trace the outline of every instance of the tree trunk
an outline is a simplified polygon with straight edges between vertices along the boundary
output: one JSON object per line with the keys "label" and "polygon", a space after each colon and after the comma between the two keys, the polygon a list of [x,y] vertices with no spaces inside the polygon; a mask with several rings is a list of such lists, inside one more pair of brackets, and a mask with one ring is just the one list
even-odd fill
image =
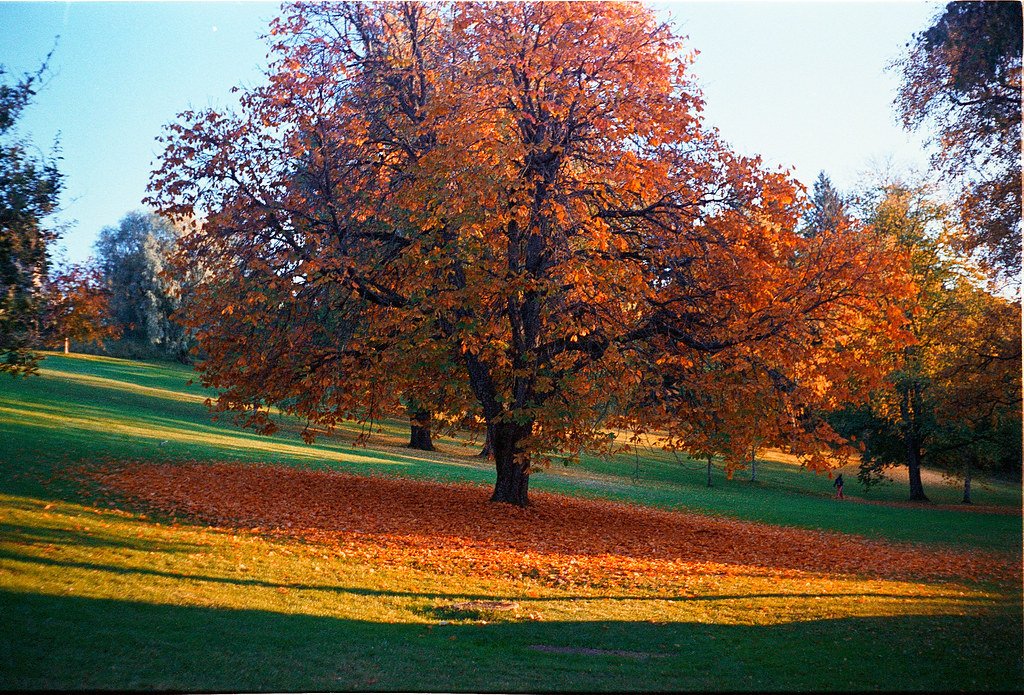
{"label": "tree trunk", "polygon": [[910,501],[929,501],[924,492],[921,477],[921,450],[922,444],[919,431],[920,427],[918,418],[921,408],[921,402],[920,385],[915,383],[909,388],[905,388],[900,403],[907,462],[910,493]]}
{"label": "tree trunk", "polygon": [[409,448],[427,451],[434,451],[431,434],[431,412],[427,410],[419,409],[413,412],[410,417],[411,432],[410,437]]}
{"label": "tree trunk", "polygon": [[971,478],[972,472],[971,463],[972,455],[967,455],[965,458],[964,481],[962,504],[972,504],[971,495]]}
{"label": "tree trunk", "polygon": [[750,482],[756,482],[756,446],[752,446],[751,453],[751,469]]}
{"label": "tree trunk", "polygon": [[70,342],[69,338],[65,337],[64,342],[64,354],[69,354],[70,352]]}
{"label": "tree trunk", "polygon": [[909,435],[906,438],[908,473],[911,501],[929,501],[924,492],[921,477],[921,450],[920,443],[916,437]]}
{"label": "tree trunk", "polygon": [[489,423],[486,427],[485,442],[481,452],[476,456],[484,458],[494,458],[493,431],[493,426]]}
{"label": "tree trunk", "polygon": [[513,423],[498,423],[493,426],[493,445],[497,476],[495,487],[491,498],[491,502],[503,502],[524,507],[528,505],[529,459],[521,450],[520,445],[523,439],[528,435],[532,425],[517,425]]}
{"label": "tree trunk", "polygon": [[707,480],[706,484],[708,488],[713,487],[712,482],[712,457],[709,456],[707,459]]}

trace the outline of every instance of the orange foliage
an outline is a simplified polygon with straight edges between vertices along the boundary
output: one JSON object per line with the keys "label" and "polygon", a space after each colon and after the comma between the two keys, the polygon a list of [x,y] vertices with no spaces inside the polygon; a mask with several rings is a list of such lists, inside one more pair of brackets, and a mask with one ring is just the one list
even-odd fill
{"label": "orange foliage", "polygon": [[61,269],[49,278],[46,286],[45,337],[50,346],[58,346],[66,339],[79,342],[97,342],[101,344],[103,340],[120,337],[120,329],[113,323],[109,303],[109,292],[104,285],[100,271],[94,267],[85,265],[72,265]]}
{"label": "orange foliage", "polygon": [[770,444],[785,444],[822,469],[821,444],[840,444],[827,426],[808,415],[881,379],[875,358],[880,334],[900,340],[902,317],[890,302],[906,293],[902,256],[882,239],[853,228],[807,240],[794,232],[803,205],[801,188],[786,173],[766,171],[759,159],[736,156],[701,121],[702,98],[690,78],[682,40],[640,3],[410,3],[298,4],[273,25],[276,61],[266,86],[242,93],[238,115],[187,112],[169,129],[162,164],[151,179],[152,202],[166,215],[205,221],[185,239],[179,263],[211,271],[185,302],[184,316],[206,354],[203,383],[221,390],[216,408],[240,413],[244,423],[266,431],[270,404],[329,428],[345,417],[370,417],[393,406],[400,392],[452,422],[481,411],[493,434],[497,479],[493,499],[526,505],[530,469],[546,451],[608,450],[610,429],[664,428],[677,448],[722,450],[734,462],[755,430]]}
{"label": "orange foliage", "polygon": [[228,528],[305,539],[338,554],[443,573],[535,579],[551,585],[668,587],[677,579],[693,574],[794,576],[803,573],[838,573],[895,578],[1018,579],[1019,563],[1001,555],[900,545],[835,533],[799,529],[535,492],[535,504],[526,508],[488,503],[475,486],[386,477],[369,477],[268,466],[180,464],[122,464],[88,473],[113,490],[158,511]]}

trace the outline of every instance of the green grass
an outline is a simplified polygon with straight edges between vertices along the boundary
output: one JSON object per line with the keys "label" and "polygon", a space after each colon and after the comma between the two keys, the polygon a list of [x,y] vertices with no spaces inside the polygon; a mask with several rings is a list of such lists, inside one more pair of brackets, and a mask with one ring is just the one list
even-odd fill
{"label": "green grass", "polygon": [[[360,472],[375,471],[440,480],[492,483],[494,474],[490,464],[466,454],[472,450],[468,441],[439,439],[438,447],[460,455],[447,457],[395,447],[407,436],[404,422],[384,422],[368,448],[352,444],[359,427],[351,425],[309,447],[302,442],[297,423],[267,438],[213,420],[202,403],[208,394],[198,385],[185,385],[194,373],[180,365],[136,362],[102,357],[52,355],[44,362],[41,378],[0,380],[0,435],[6,443],[0,461],[12,465],[31,460],[35,471],[58,470],[68,462],[103,459],[212,460],[274,463]],[[782,525],[833,530],[908,542],[939,543],[1000,549],[1021,545],[1021,516],[960,512],[929,508],[913,509],[835,502],[830,480],[792,465],[765,460],[758,463],[758,482],[751,482],[742,470],[731,481],[717,468],[713,488],[706,488],[704,464],[642,446],[638,462],[630,452],[606,461],[584,456],[582,464],[568,467],[556,463],[530,480],[533,489],[618,500],[666,508],[681,508]],[[1021,506],[1021,488],[1016,484],[978,481],[974,493],[976,504]],[[855,481],[851,466],[847,470],[849,498],[898,502],[907,497],[903,487],[892,484],[865,493]],[[935,503],[952,503],[960,499],[957,485],[945,484],[926,488]],[[52,495],[53,490],[23,479],[10,490]],[[385,451],[373,447],[391,443]]]}
{"label": "green grass", "polygon": [[[436,455],[396,447],[406,435],[404,422],[386,422],[367,448],[353,445],[354,427],[305,447],[293,425],[272,437],[260,437],[211,420],[202,403],[207,395],[181,366],[55,354],[45,361],[39,378],[0,381],[0,689],[63,689],[277,691],[798,690],[1021,690],[1024,686],[1020,583],[912,581],[829,575],[701,574],[679,578],[692,590],[561,588],[532,578],[508,579],[453,575],[376,562],[298,540],[151,517],[132,507],[109,508],[62,475],[67,466],[106,460],[258,462],[490,484],[491,465],[473,457],[473,443],[442,438]],[[701,464],[642,447],[638,463],[631,454],[566,468],[557,464],[534,477],[531,488],[672,508],[677,507],[785,525],[824,528],[933,547],[955,545],[960,552],[994,551],[1020,558],[1021,516],[836,502],[828,479],[781,462],[759,462],[759,483],[715,473],[715,487],[706,489]],[[977,489],[976,502],[1021,508],[1020,486],[992,483]],[[512,601],[509,611],[465,609],[466,601]],[[870,492],[870,500],[899,501],[906,494],[896,485]],[[927,488],[937,502],[957,501],[956,486]],[[851,481],[847,492],[863,495]]]}
{"label": "green grass", "polygon": [[[1003,588],[848,577],[713,575],[686,578],[693,590],[681,595],[648,589],[556,589],[534,580],[516,581],[440,575],[408,568],[381,566],[316,545],[188,524],[163,524],[123,511],[5,496],[2,534],[0,607],[5,629],[0,632],[0,684],[7,688],[162,689],[232,691],[286,690],[487,691],[549,690],[886,689],[894,682],[907,689],[1012,689],[1021,683],[1019,600]],[[453,610],[453,606],[480,601],[515,601],[518,608],[505,614]],[[535,647],[577,650],[569,653],[541,651]]]}
{"label": "green grass", "polygon": [[[1014,682],[1005,680],[1007,655],[999,647],[1020,639],[1013,626],[994,615],[973,618],[986,641],[968,643],[951,659],[949,636],[962,630],[962,619],[954,616],[912,616],[811,621],[767,627],[673,623],[666,625],[627,621],[539,622],[428,627],[244,610],[237,611],[50,596],[0,595],[0,605],[10,629],[0,641],[8,682],[24,688],[66,688],[70,682],[90,689],[148,690],[277,691],[499,692],[567,690],[581,691],[655,689],[692,690],[928,690],[1012,688]],[[579,655],[539,651],[536,646],[573,647],[580,644],[611,652],[640,644],[642,657],[607,654]],[[878,665],[896,660],[907,666],[880,674]],[[69,636],[55,645],[52,634]],[[960,671],[963,663],[970,663],[970,673]],[[17,645],[7,635],[18,634]]]}
{"label": "green grass", "polygon": [[[609,479],[590,484],[593,495],[665,508],[680,508],[774,524],[828,530],[905,542],[934,543],[999,549],[1020,545],[1021,516],[962,512],[925,505],[912,507],[859,504],[855,501],[904,502],[907,496],[903,489],[890,482],[884,490],[873,489],[866,493],[855,483],[846,484],[846,503],[834,500],[832,482],[826,475],[818,475],[794,465],[765,460],[758,462],[756,483],[749,480],[749,473],[740,471],[729,481],[721,469],[713,471],[713,488],[706,487],[706,469],[699,462],[667,460],[665,452],[648,450],[641,458],[640,476],[633,478],[626,473],[630,468],[627,455],[606,461],[584,460],[584,469],[600,473]],[[998,505],[1020,509],[1020,488],[1012,484],[992,482],[974,497],[976,504]],[[952,484],[927,488],[934,504],[951,504],[960,491]],[[587,484],[550,481],[549,488],[574,494]],[[848,479],[856,477],[853,465],[842,470]]]}

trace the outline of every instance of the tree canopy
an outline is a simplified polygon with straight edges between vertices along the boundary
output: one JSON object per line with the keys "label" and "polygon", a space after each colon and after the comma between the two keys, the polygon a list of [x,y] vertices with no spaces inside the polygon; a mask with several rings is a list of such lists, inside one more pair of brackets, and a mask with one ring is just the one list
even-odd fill
{"label": "tree canopy", "polygon": [[975,264],[954,249],[958,223],[947,207],[936,202],[928,187],[890,180],[879,184],[862,196],[863,213],[877,234],[887,236],[908,252],[915,292],[904,300],[907,328],[915,340],[901,349],[890,350],[885,361],[890,376],[866,404],[834,414],[832,420],[843,434],[855,436],[863,448],[859,477],[867,486],[878,480],[888,466],[907,465],[911,500],[927,500],[920,477],[922,463],[950,471],[969,473],[970,467],[1011,470],[1020,463],[1021,446],[1019,438],[1021,393],[1020,304],[986,291],[984,278]]}
{"label": "tree canopy", "polygon": [[35,371],[39,358],[33,351],[39,338],[44,286],[50,265],[50,246],[58,237],[57,230],[47,224],[47,218],[56,211],[62,186],[62,176],[55,163],[33,153],[33,146],[15,132],[16,124],[23,110],[31,101],[45,69],[45,64],[38,72],[24,76],[12,84],[7,81],[5,69],[0,65],[0,372],[29,374]]}
{"label": "tree canopy", "polygon": [[103,281],[101,272],[91,263],[65,265],[57,268],[49,277],[44,290],[45,302],[42,320],[42,343],[50,347],[59,347],[62,342],[68,348],[71,341],[102,345],[105,340],[120,336],[120,329],[112,319],[109,303],[110,294]]}
{"label": "tree canopy", "polygon": [[95,245],[98,267],[109,295],[111,317],[120,330],[121,336],[141,349],[143,354],[154,353],[163,356],[180,356],[188,350],[188,337],[183,328],[171,318],[178,305],[181,284],[192,274],[187,270],[181,273],[166,273],[169,258],[179,237],[179,231],[170,221],[154,214],[135,211],[125,215],[116,226],[103,228]]}
{"label": "tree canopy", "polygon": [[1020,2],[969,1],[949,3],[931,28],[915,35],[906,57],[896,65],[902,70],[903,83],[895,103],[907,128],[934,127],[933,143],[937,146],[933,160],[945,178],[959,193],[959,207],[965,233],[958,242],[960,251],[976,252],[994,268],[1018,283],[1021,266],[1021,121],[1022,11]]}
{"label": "tree canopy", "polygon": [[[848,218],[808,238],[796,231],[806,206],[796,182],[730,150],[701,122],[702,98],[690,79],[690,56],[682,39],[639,3],[485,3],[294,4],[272,27],[275,60],[264,86],[242,92],[237,112],[185,112],[168,130],[162,162],[151,178],[151,200],[165,215],[202,221],[184,238],[178,263],[203,266],[206,276],[185,298],[188,320],[208,358],[200,364],[206,384],[222,389],[217,408],[238,412],[247,424],[266,429],[271,403],[329,428],[342,417],[366,416],[400,394],[415,391],[418,403],[453,419],[479,408],[492,430],[497,478],[492,499],[526,505],[529,474],[546,451],[608,450],[616,428],[664,430],[669,448],[718,451],[739,463],[750,450],[746,414],[756,415],[766,442],[786,445],[820,469],[822,445],[843,442],[816,413],[842,400],[855,400],[885,375],[875,352],[906,337],[897,300],[910,292],[899,247]],[[706,420],[708,401],[730,416],[725,427]]]}

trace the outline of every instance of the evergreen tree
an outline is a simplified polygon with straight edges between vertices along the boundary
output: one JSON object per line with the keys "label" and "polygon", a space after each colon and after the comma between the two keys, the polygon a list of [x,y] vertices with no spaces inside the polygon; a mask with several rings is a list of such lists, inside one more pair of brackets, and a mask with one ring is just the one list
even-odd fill
{"label": "evergreen tree", "polygon": [[6,84],[6,71],[0,65],[0,371],[28,374],[35,372],[39,357],[33,350],[38,341],[44,286],[50,263],[49,247],[58,237],[58,232],[44,222],[56,211],[63,178],[55,164],[32,154],[33,146],[13,132],[17,120],[36,92],[35,87],[45,69],[45,64],[36,74],[26,75],[14,84]]}
{"label": "evergreen tree", "polygon": [[815,182],[811,199],[812,208],[807,212],[804,218],[804,224],[801,231],[804,236],[811,238],[823,232],[836,230],[847,215],[847,204],[844,198],[832,184],[828,176],[822,171]]}

